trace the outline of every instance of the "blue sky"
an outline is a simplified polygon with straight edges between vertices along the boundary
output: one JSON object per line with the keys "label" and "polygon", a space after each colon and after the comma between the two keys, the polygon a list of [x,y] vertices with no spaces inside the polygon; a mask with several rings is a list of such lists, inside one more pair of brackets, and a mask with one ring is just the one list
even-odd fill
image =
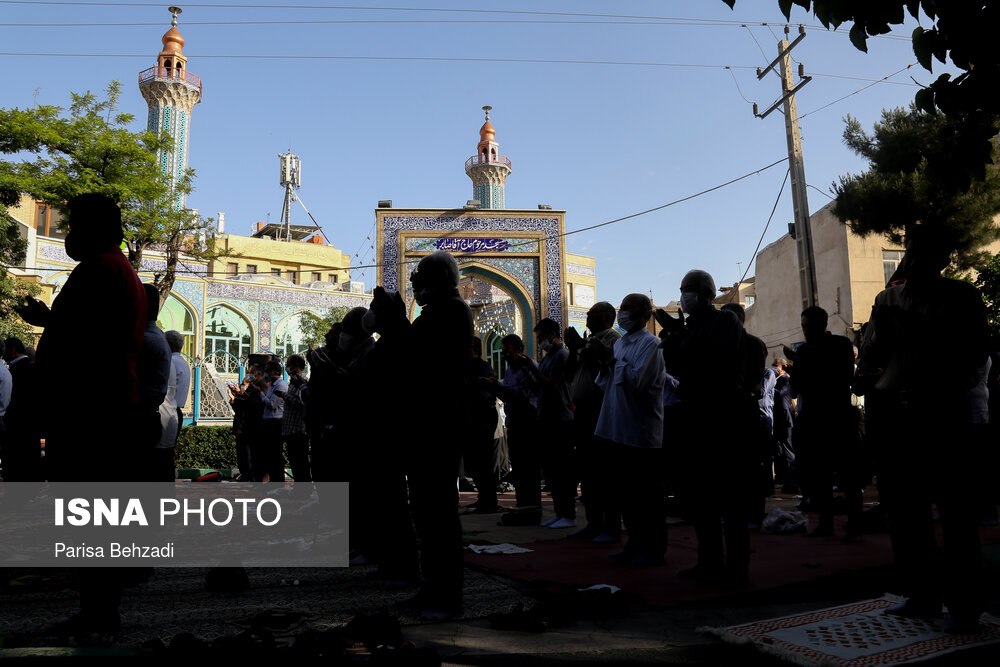
{"label": "blue sky", "polygon": [[[189,71],[203,77],[204,95],[192,118],[190,164],[197,172],[197,189],[188,204],[208,216],[225,210],[228,232],[247,234],[255,221],[278,218],[282,203],[277,154],[291,148],[303,160],[302,198],[338,248],[355,255],[353,264],[372,263],[374,209],[379,199],[392,199],[396,207],[453,207],[473,197],[463,161],[475,153],[483,105],[490,104],[501,150],[514,164],[505,195],[508,208],[534,208],[541,202],[565,211],[569,231],[665,204],[760,168],[786,155],[784,124],[779,112],[757,120],[744,96],[764,109],[779,96],[779,79],[773,74],[759,82],[753,69],[772,60],[785,22],[774,0],[739,0],[734,12],[721,2],[552,0],[493,3],[454,0],[394,1],[392,7],[613,14],[677,19],[673,24],[645,19],[465,12],[316,9],[183,6],[179,27],[185,39]],[[0,2],[0,52],[82,54],[72,57],[0,55],[0,106],[25,107],[37,103],[67,106],[70,92],[99,91],[114,79],[124,83],[123,110],[136,114],[136,130],[145,123],[146,108],[136,84],[137,73],[153,65],[170,18],[165,3],[110,3],[90,5]],[[786,172],[783,164],[731,186],[661,211],[566,238],[568,250],[597,257],[599,298],[617,303],[630,291],[650,292],[658,304],[678,298],[680,279],[689,268],[707,269],[720,285],[734,283],[751,258]],[[791,55],[816,77],[798,93],[807,182],[825,192],[836,177],[865,167],[842,143],[843,117],[849,113],[871,127],[884,107],[908,105],[917,87],[937,77],[916,66],[824,109],[818,109],[869,84],[861,79],[879,79],[916,62],[908,39],[913,21],[884,38],[872,38],[867,55],[854,49],[846,34],[812,27]],[[681,64],[685,66],[328,59],[210,58],[207,56],[265,55],[572,60]],[[787,186],[762,245],[781,237],[793,215]],[[808,203],[813,212],[830,200],[811,188]],[[792,21],[816,25],[816,19],[796,6]],[[372,287],[375,272],[354,275]],[[322,0],[299,0],[296,5],[333,5]],[[407,21],[372,23],[321,23],[317,21]],[[718,21],[746,21],[746,28]],[[299,208],[292,222],[307,219]]]}

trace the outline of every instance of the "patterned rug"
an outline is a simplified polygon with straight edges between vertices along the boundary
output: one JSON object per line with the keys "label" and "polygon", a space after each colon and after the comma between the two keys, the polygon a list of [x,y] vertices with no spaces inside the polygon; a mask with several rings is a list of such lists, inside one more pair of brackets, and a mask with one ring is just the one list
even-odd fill
{"label": "patterned rug", "polygon": [[943,620],[908,619],[885,614],[884,609],[899,601],[890,597],[883,598],[746,624],[721,628],[703,628],[702,631],[734,644],[751,643],[760,651],[800,665],[830,667],[861,667],[881,665],[894,665],[937,658],[945,654],[973,647],[1000,643],[1000,619],[984,615],[980,632],[964,635],[951,635],[942,631]]}

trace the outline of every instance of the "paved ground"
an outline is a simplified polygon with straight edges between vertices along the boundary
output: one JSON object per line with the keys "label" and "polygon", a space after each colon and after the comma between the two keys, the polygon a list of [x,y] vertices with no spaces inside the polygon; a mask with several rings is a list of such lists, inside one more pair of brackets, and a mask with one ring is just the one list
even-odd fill
{"label": "paved ground", "polygon": [[[715,591],[677,604],[661,596],[638,604],[600,606],[588,598],[575,597],[571,585],[545,586],[524,576],[500,576],[480,558],[468,558],[465,618],[439,623],[422,623],[412,616],[401,616],[403,636],[418,647],[433,648],[446,664],[477,665],[556,665],[585,663],[636,664],[780,664],[743,647],[726,645],[697,631],[701,626],[726,626],[881,596],[888,586],[889,571],[883,554],[862,568],[827,568],[783,584],[775,579],[742,592]],[[203,591],[204,570],[160,570],[149,582],[127,593],[123,607],[123,630],[118,653],[133,660],[141,643],[157,637],[167,642],[178,633],[189,633],[206,640],[242,632],[241,621],[267,609],[304,614],[297,632],[341,627],[356,614],[377,611],[408,591],[388,594],[360,568],[302,571],[267,569],[251,571],[252,591],[237,595],[213,595]],[[77,600],[66,579],[56,579],[45,590],[35,586],[0,589],[0,658],[83,656],[88,650],[49,647],[37,629],[72,612]],[[492,557],[533,559],[544,569],[545,554],[562,547],[566,532],[537,527],[507,528],[497,526],[497,515],[463,515],[467,541],[535,545],[534,555]],[[544,620],[551,624],[544,633],[496,628],[497,616],[519,609],[531,611],[533,621]],[[647,574],[621,573],[631,582],[625,592],[636,595],[675,576],[676,567],[648,568]],[[755,568],[781,568],[783,550],[755,537]],[[946,665],[996,664],[1000,656],[996,648],[949,655]],[[592,564],[579,572],[591,571],[590,583],[606,583],[612,564],[579,546]],[[1000,569],[1000,545],[987,548],[995,578],[988,582],[994,613],[1000,612],[1000,590],[996,574]],[[827,563],[837,547],[817,545]],[[804,539],[794,534],[787,538],[797,549]],[[798,554],[788,568],[802,569]],[[774,503],[792,505],[792,498],[779,498]],[[671,529],[674,536],[683,534],[684,526]],[[463,503],[475,498],[463,493]]]}

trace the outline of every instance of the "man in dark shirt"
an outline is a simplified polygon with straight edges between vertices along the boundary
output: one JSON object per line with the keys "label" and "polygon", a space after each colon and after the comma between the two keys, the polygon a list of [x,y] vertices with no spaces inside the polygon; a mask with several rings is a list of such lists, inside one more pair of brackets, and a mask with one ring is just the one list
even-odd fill
{"label": "man in dark shirt", "polygon": [[[941,273],[950,261],[951,240],[920,224],[908,231],[906,251],[901,267],[906,283],[889,287],[877,295],[862,343],[861,356],[867,368],[883,370],[868,398],[878,397],[880,420],[889,426],[879,435],[879,494],[887,512],[895,559],[910,598],[887,612],[905,616],[939,617],[943,598],[950,612],[944,630],[957,633],[975,632],[984,606],[982,565],[972,475],[979,462],[952,450],[956,444],[968,443],[972,420],[968,391],[978,383],[978,374],[988,357],[986,316],[982,299],[971,283],[943,278]],[[938,566],[931,504],[937,505],[944,541],[943,569]],[[947,375],[940,373],[940,350],[951,350]]]}
{"label": "man in dark shirt", "polygon": [[801,323],[806,342],[794,350],[795,372],[792,378],[792,391],[800,397],[797,449],[799,466],[804,493],[810,499],[819,515],[819,525],[807,536],[826,537],[834,535],[833,514],[833,490],[835,472],[847,500],[848,518],[846,541],[858,541],[860,532],[863,482],[858,479],[861,466],[860,442],[857,429],[857,412],[851,402],[851,388],[854,378],[854,350],[850,339],[827,332],[828,314],[821,308],[813,305],[802,312]]}
{"label": "man in dark shirt", "polygon": [[[37,350],[37,381],[48,392],[65,386],[65,373],[101,350],[101,372],[89,374],[86,391],[72,391],[72,397],[59,403],[59,414],[46,422],[46,461],[49,481],[108,481],[109,461],[134,462],[138,398],[136,363],[146,322],[147,300],[139,278],[119,247],[123,239],[121,212],[116,202],[106,195],[84,194],[70,200],[65,252],[78,262],[50,308],[32,297],[18,311],[26,322],[44,328]],[[118,571],[108,568],[96,568],[81,577],[81,613],[54,630],[86,639],[98,634],[101,641],[118,632],[120,623],[119,606],[122,584]]]}
{"label": "man in dark shirt", "polygon": [[472,429],[463,453],[463,459],[466,473],[472,477],[477,491],[477,500],[468,506],[478,513],[492,513],[498,511],[497,488],[498,479],[495,464],[495,434],[499,415],[496,408],[496,397],[478,380],[495,378],[491,365],[482,358],[482,340],[475,336],[472,343],[472,357],[469,371],[471,387],[474,394],[470,420]]}
{"label": "man in dark shirt", "polygon": [[410,504],[414,525],[420,544],[421,571],[423,579],[420,593],[399,603],[421,609],[423,617],[437,619],[451,617],[461,612],[463,571],[462,528],[456,509],[458,504],[457,477],[463,442],[469,427],[470,391],[468,379],[468,365],[472,355],[473,321],[471,310],[458,293],[459,271],[455,258],[442,250],[423,257],[410,277],[415,300],[422,310],[410,327],[402,329],[407,341],[407,377],[411,385],[408,396],[411,412],[408,416],[416,426],[406,458],[410,488]]}

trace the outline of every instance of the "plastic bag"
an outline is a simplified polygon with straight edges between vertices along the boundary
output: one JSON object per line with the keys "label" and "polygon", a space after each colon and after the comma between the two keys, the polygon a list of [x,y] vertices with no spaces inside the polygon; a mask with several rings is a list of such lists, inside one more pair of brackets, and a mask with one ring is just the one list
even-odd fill
{"label": "plastic bag", "polygon": [[807,531],[808,523],[808,519],[802,512],[785,510],[779,507],[774,507],[769,511],[762,524],[761,528],[762,532],[769,534],[788,534]]}

